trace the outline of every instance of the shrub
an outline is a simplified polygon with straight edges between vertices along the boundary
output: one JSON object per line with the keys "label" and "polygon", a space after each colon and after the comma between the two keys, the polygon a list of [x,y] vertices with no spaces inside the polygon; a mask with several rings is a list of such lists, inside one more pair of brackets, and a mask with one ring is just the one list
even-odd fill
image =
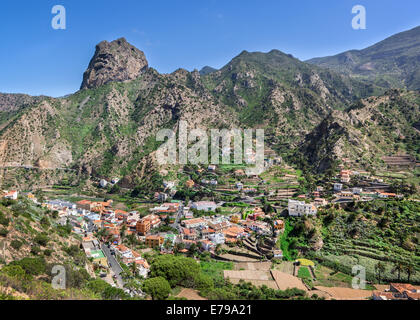
{"label": "shrub", "polygon": [[38,246],[32,246],[31,249],[30,253],[35,254],[33,255],[38,255],[41,251],[40,247]]}
{"label": "shrub", "polygon": [[103,280],[101,279],[94,279],[89,281],[86,285],[87,287],[95,293],[101,295],[103,299],[120,299],[127,298],[127,294],[121,289],[112,287],[112,286]]}
{"label": "shrub", "polygon": [[49,240],[47,235],[43,234],[38,234],[34,239],[35,242],[42,246],[46,246]]}
{"label": "shrub", "polygon": [[4,228],[0,228],[0,237],[6,237],[8,233],[8,230]]}
{"label": "shrub", "polygon": [[10,265],[3,267],[1,270],[1,272],[11,277],[15,278],[22,279],[25,277],[26,273],[24,269],[21,266],[17,265]]}
{"label": "shrub", "polygon": [[16,250],[19,250],[23,244],[21,241],[17,240],[12,240],[10,244],[11,247]]}
{"label": "shrub", "polygon": [[64,251],[69,255],[73,257],[75,257],[80,251],[78,246],[76,245],[72,245],[66,248],[64,248]]}
{"label": "shrub", "polygon": [[7,227],[9,225],[10,221],[11,220],[7,218],[3,212],[0,212],[0,224]]}
{"label": "shrub", "polygon": [[31,258],[27,257],[20,260],[11,262],[10,265],[15,265],[20,266],[24,269],[27,274],[34,275],[39,275],[45,273],[46,269],[46,264],[45,260],[39,257],[35,258]]}

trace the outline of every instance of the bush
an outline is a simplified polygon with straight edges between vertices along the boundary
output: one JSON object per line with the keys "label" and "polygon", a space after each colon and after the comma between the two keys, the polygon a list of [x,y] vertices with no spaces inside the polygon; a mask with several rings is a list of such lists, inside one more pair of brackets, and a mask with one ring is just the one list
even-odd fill
{"label": "bush", "polygon": [[50,225],[49,219],[45,216],[40,220],[40,224],[44,227],[49,227]]}
{"label": "bush", "polygon": [[37,275],[44,274],[46,270],[46,263],[44,259],[39,257],[35,258],[31,258],[27,257],[20,260],[11,262],[9,265],[14,265],[22,267],[22,269],[24,269],[27,274],[33,275]]}
{"label": "bush", "polygon": [[21,241],[17,240],[12,240],[10,244],[11,247],[16,250],[19,250],[23,244]]}
{"label": "bush", "polygon": [[49,240],[47,235],[43,234],[38,234],[34,239],[34,241],[40,245],[45,247],[47,244]]}
{"label": "bush", "polygon": [[33,255],[38,255],[41,251],[40,247],[38,246],[32,246],[31,249],[30,253],[35,254]]}
{"label": "bush", "polygon": [[23,279],[26,277],[26,273],[24,269],[21,266],[17,265],[7,265],[1,269],[1,272],[7,275],[8,276],[19,279]]}
{"label": "bush", "polygon": [[72,245],[66,248],[64,248],[64,251],[69,255],[73,257],[74,257],[80,252],[79,248],[80,247],[76,245]]}
{"label": "bush", "polygon": [[4,228],[0,228],[0,237],[6,237],[8,233],[8,230]]}
{"label": "bush", "polygon": [[87,288],[91,290],[95,293],[99,295],[104,299],[110,300],[113,299],[123,299],[128,297],[126,293],[121,289],[112,287],[112,286],[103,280],[101,279],[95,279],[91,280],[86,284]]}
{"label": "bush", "polygon": [[3,212],[0,212],[0,224],[7,227],[9,225],[10,221],[11,220],[7,218]]}

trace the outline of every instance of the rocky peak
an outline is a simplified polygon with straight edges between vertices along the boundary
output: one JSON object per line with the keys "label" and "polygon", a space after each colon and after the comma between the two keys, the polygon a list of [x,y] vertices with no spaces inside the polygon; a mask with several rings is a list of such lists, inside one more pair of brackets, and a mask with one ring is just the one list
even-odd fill
{"label": "rocky peak", "polygon": [[88,67],[84,74],[81,89],[90,88],[95,88],[110,82],[115,81],[120,82],[135,79],[148,68],[148,63],[143,52],[128,43],[124,37],[111,42],[103,41],[98,44],[94,55],[90,62]]}

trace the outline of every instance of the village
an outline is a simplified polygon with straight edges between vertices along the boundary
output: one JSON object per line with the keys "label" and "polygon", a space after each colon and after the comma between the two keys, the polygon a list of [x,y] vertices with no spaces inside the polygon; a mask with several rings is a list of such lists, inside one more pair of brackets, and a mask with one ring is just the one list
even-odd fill
{"label": "village", "polygon": [[[249,265],[254,262],[281,261],[284,257],[278,240],[284,231],[286,217],[316,216],[319,209],[351,202],[396,199],[403,199],[404,195],[389,191],[391,183],[364,171],[341,167],[339,174],[323,185],[315,185],[312,191],[299,189],[299,172],[283,166],[280,158],[266,159],[266,172],[260,176],[245,176],[243,169],[231,167],[224,171],[215,165],[197,168],[196,181],[189,176],[182,182],[165,180],[161,191],[155,192],[154,197],[141,211],[116,209],[113,199],[96,200],[84,199],[74,202],[56,197],[39,201],[32,192],[20,192],[16,190],[3,190],[3,197],[14,200],[22,196],[56,213],[58,225],[70,225],[74,234],[80,235],[82,248],[95,267],[96,274],[112,285],[126,290],[133,295],[143,295],[142,290],[132,291],[125,288],[127,280],[123,275],[126,270],[136,270],[137,275],[146,280],[150,271],[150,266],[146,258],[152,254],[184,254],[198,258],[205,252],[211,259]],[[281,277],[277,271],[270,271],[267,278],[246,278],[277,288],[286,289],[291,286],[305,288],[305,284],[286,277],[297,276],[299,269],[294,262],[289,275]],[[174,199],[180,188],[188,190],[210,189],[220,197],[197,199]],[[237,271],[225,270],[225,277],[234,281],[242,278],[243,268]],[[109,182],[102,178],[98,183],[98,189],[103,190],[118,183],[119,178],[114,178]],[[373,298],[383,297],[390,298],[393,294],[374,292]],[[409,297],[418,297],[419,293],[413,294]],[[310,272],[315,273],[308,264]]]}

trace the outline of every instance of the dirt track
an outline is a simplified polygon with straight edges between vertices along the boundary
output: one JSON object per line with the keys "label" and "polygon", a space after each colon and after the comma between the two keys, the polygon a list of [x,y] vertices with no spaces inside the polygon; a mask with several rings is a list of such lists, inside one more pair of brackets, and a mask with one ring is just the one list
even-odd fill
{"label": "dirt track", "polygon": [[189,288],[185,288],[181,290],[181,292],[176,297],[185,298],[189,300],[208,300],[205,298],[200,296],[197,292],[198,291]]}

